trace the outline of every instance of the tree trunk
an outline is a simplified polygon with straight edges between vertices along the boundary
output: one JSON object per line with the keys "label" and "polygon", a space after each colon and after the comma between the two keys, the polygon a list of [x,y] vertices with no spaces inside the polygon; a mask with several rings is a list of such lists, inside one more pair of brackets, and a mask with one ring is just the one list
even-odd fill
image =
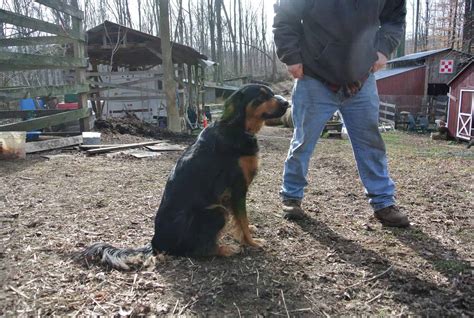
{"label": "tree trunk", "polygon": [[240,75],[244,74],[243,73],[243,30],[242,11],[242,0],[238,0],[239,8],[239,51]]}
{"label": "tree trunk", "polygon": [[137,0],[137,4],[138,10],[139,19],[138,23],[139,23],[138,27],[139,31],[142,31],[142,11],[141,0]]}
{"label": "tree trunk", "polygon": [[453,24],[451,33],[450,46],[453,50],[454,48],[456,37],[457,18],[458,12],[458,0],[455,0],[454,3],[454,9],[453,20]]}
{"label": "tree trunk", "polygon": [[415,25],[415,33],[414,48],[414,52],[415,54],[418,50],[418,39],[419,23],[420,5],[420,0],[417,0],[416,4]]}
{"label": "tree trunk", "polygon": [[164,78],[164,90],[166,98],[167,106],[168,129],[173,132],[181,132],[181,125],[177,106],[176,105],[176,83],[174,79],[174,67],[172,59],[172,50],[170,36],[169,9],[169,0],[156,0],[159,1],[160,15],[160,31],[162,54]]}
{"label": "tree trunk", "polygon": [[463,36],[463,43],[462,47],[464,52],[466,52],[470,54],[472,53],[472,48],[474,33],[474,11],[472,11],[474,5],[473,0],[465,0],[465,11],[464,15]]}
{"label": "tree trunk", "polygon": [[217,59],[218,63],[217,80],[218,84],[223,82],[223,69],[224,65],[223,56],[223,48],[222,25],[222,16],[221,12],[222,6],[222,0],[215,0],[216,19],[217,37]]}
{"label": "tree trunk", "polygon": [[188,1],[188,6],[189,24],[189,40],[187,41],[187,45],[190,45],[188,46],[193,47],[193,33],[194,35],[193,24],[192,11],[193,11],[191,7],[191,1]]}
{"label": "tree trunk", "polygon": [[429,27],[430,13],[429,4],[429,0],[426,0],[425,3],[426,7],[425,10],[425,21],[424,40],[424,49],[426,50],[428,49],[428,45]]}
{"label": "tree trunk", "polygon": [[[216,25],[215,21],[214,6],[214,1],[212,0],[208,0],[208,5],[209,25],[211,44],[211,58],[214,62],[215,61],[217,60],[216,55],[216,48],[215,29]],[[214,72],[214,81],[217,81],[218,74],[216,69]]]}

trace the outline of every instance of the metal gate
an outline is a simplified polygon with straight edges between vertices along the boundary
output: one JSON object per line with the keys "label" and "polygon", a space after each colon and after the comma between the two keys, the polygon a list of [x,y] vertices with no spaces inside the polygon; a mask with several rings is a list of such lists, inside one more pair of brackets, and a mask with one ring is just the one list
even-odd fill
{"label": "metal gate", "polygon": [[458,116],[457,131],[456,136],[462,139],[471,140],[472,136],[473,128],[473,116],[474,106],[473,108],[474,102],[474,90],[461,90],[459,98],[459,107]]}

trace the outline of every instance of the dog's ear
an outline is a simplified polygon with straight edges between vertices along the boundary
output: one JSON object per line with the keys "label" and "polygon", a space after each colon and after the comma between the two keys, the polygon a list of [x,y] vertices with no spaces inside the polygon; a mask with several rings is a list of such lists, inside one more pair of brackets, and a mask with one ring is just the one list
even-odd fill
{"label": "dog's ear", "polygon": [[243,105],[244,97],[242,90],[239,90],[234,93],[225,101],[224,106],[224,110],[223,114],[221,118],[221,122],[230,125],[236,124],[237,122],[245,120],[245,105]]}

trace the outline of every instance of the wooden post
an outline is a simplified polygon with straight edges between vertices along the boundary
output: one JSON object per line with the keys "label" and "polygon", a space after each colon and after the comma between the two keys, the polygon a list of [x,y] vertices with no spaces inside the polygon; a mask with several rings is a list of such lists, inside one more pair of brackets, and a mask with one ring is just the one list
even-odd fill
{"label": "wooden post", "polygon": [[174,68],[172,58],[172,49],[170,37],[169,8],[169,0],[159,0],[160,16],[160,33],[162,49],[163,61],[164,80],[163,81],[167,104],[168,129],[173,132],[181,132],[182,128],[180,119],[176,103],[176,83],[174,79]]}
{"label": "wooden post", "polygon": [[[186,88],[184,82],[184,64],[180,63],[182,64],[178,64],[178,81],[179,85],[183,88],[178,90],[178,98],[179,96],[178,103],[179,113],[180,117],[184,117],[184,110],[186,103]],[[181,95],[180,91],[181,92],[183,93]]]}
{"label": "wooden post", "polygon": [[200,77],[200,85],[201,103],[201,110],[204,110],[205,102],[205,72],[204,67],[197,67],[201,70],[200,74],[201,73],[199,77]]}
{"label": "wooden post", "polygon": [[[86,42],[78,41],[73,44],[74,56],[78,58],[83,58],[86,56],[85,43]],[[86,68],[76,68],[75,70],[76,84],[86,84]],[[83,23],[82,19],[72,16],[72,23],[73,31],[79,34],[83,32]],[[80,120],[80,131],[91,131],[89,116]],[[88,93],[80,93],[79,96],[79,106],[82,108],[88,108]],[[72,0],[71,3],[72,6],[77,9],[78,5],[77,0]]]}
{"label": "wooden post", "polygon": [[188,87],[188,108],[192,107],[194,105],[193,98],[194,100],[193,94],[193,90],[195,86],[196,83],[193,81],[192,66],[193,65],[187,64],[187,69]]}

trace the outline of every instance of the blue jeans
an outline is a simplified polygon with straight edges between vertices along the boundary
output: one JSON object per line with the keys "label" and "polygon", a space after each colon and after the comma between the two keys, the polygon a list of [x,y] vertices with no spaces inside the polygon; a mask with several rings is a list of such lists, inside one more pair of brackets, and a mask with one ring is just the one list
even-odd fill
{"label": "blue jeans", "polygon": [[360,178],[365,188],[365,192],[374,211],[390,206],[395,204],[394,196],[395,186],[389,175],[387,164],[385,145],[378,128],[379,116],[379,100],[375,78],[372,73],[357,94],[349,98],[345,98],[342,94],[331,91],[325,84],[309,76],[296,80],[293,90],[293,99],[292,115],[295,128],[287,158],[284,165],[283,184],[280,194],[283,199],[302,199],[307,182],[306,178],[309,162],[325,124],[338,109],[341,113],[351,142]]}

